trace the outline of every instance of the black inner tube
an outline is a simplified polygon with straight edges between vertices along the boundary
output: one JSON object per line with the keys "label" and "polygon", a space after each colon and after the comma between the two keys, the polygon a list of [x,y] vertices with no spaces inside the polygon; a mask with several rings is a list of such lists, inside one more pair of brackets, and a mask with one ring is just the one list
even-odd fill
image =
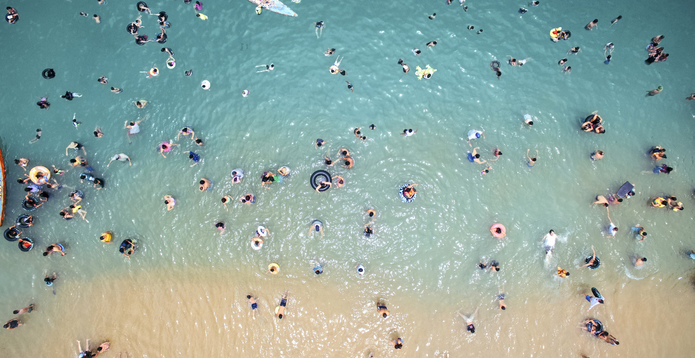
{"label": "black inner tube", "polygon": [[[320,170],[316,171],[312,174],[310,180],[310,184],[315,191],[317,187],[319,187],[321,182],[326,181],[330,182],[331,180],[331,174],[324,170]],[[329,189],[329,186],[324,186],[317,190],[321,192],[325,191]]]}
{"label": "black inner tube", "polygon": [[136,6],[137,6],[138,11],[144,12],[146,10],[141,10],[141,8],[148,8],[147,4],[145,2],[141,1],[139,2],[138,2]]}
{"label": "black inner tube", "polygon": [[24,200],[22,204],[22,206],[25,210],[30,211],[32,211],[36,209],[36,201],[32,198],[28,199],[30,200]]}
{"label": "black inner tube", "polygon": [[17,241],[19,237],[19,231],[13,228],[7,228],[4,232],[4,237],[7,241],[14,242],[12,241]]}
{"label": "black inner tube", "polygon": [[[597,269],[600,265],[600,258],[596,257],[594,262],[592,265],[588,266],[591,269]],[[589,256],[585,259],[585,263],[588,263],[594,258],[592,254],[591,256]]]}
{"label": "black inner tube", "polygon": [[25,214],[24,214],[20,216],[19,216],[16,221],[17,225],[21,227],[26,228],[30,226],[31,221],[29,220],[30,216]]}
{"label": "black inner tube", "polygon": [[51,68],[47,68],[43,70],[42,74],[43,78],[47,79],[51,79],[55,77],[55,71]]}
{"label": "black inner tube", "polygon": [[23,242],[19,242],[18,245],[19,249],[24,252],[26,252],[30,251],[33,247],[34,245],[33,240],[32,240],[29,238],[23,238],[24,241],[29,241],[31,244],[31,246],[27,247],[22,246]]}

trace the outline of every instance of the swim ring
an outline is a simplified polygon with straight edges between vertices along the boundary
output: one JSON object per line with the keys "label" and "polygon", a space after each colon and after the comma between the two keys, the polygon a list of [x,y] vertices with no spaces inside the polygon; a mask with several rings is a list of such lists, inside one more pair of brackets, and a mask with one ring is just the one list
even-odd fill
{"label": "swim ring", "polygon": [[405,203],[410,203],[414,201],[417,195],[417,191],[411,198],[407,198],[404,194],[404,189],[409,185],[405,184],[399,188],[399,195],[402,201],[407,202]]}
{"label": "swim ring", "polygon": [[550,30],[549,34],[551,38],[557,40],[559,35],[562,30],[561,26]]}
{"label": "swim ring", "polygon": [[147,8],[148,8],[147,4],[145,2],[141,1],[139,2],[138,2],[136,6],[138,11],[142,12],[147,11],[142,9]]}
{"label": "swim ring", "polygon": [[290,174],[290,170],[287,166],[283,166],[278,169],[278,173],[283,176],[288,176]]}
{"label": "swim ring", "polygon": [[260,250],[263,246],[263,240],[259,238],[255,238],[251,240],[251,247],[255,250]]}
{"label": "swim ring", "polygon": [[665,198],[661,197],[656,197],[652,202],[652,206],[657,207],[665,207],[666,204],[665,204],[667,200]]}
{"label": "swim ring", "polygon": [[16,221],[17,226],[24,228],[27,228],[33,225],[33,218],[29,215],[23,214],[18,217]]}
{"label": "swim ring", "polygon": [[51,79],[55,77],[55,71],[51,68],[47,68],[43,70],[42,74],[43,78],[47,79]]}
{"label": "swim ring", "polygon": [[[601,334],[599,333],[603,332],[603,326],[602,322],[597,319],[593,319],[596,323],[597,330],[592,334],[596,335]],[[591,332],[591,328],[595,325],[591,322],[590,322],[586,324],[586,326],[588,331]]]}
{"label": "swim ring", "polygon": [[[331,174],[324,170],[319,170],[314,172],[311,176],[310,181],[311,186],[315,191],[317,187],[319,187],[321,182],[325,181],[327,182],[331,182]],[[323,187],[318,190],[319,192],[323,192],[329,189],[331,187],[325,186],[327,187]]]}
{"label": "swim ring", "polygon": [[268,265],[268,271],[272,274],[274,275],[279,273],[280,269],[279,265],[276,263],[272,263]]}
{"label": "swim ring", "polygon": [[24,252],[27,252],[33,249],[34,245],[34,244],[33,240],[27,237],[25,237],[20,240],[18,244],[19,249]]}
{"label": "swim ring", "polygon": [[359,275],[363,275],[365,271],[365,269],[363,265],[362,264],[358,264],[356,268],[357,272]]}
{"label": "swim ring", "polygon": [[11,227],[7,228],[4,232],[4,238],[8,241],[13,242],[18,240],[19,239],[20,231],[15,228]]}
{"label": "swim ring", "polygon": [[112,238],[112,234],[110,231],[106,231],[100,235],[99,240],[106,243],[111,242]]}
{"label": "swim ring", "polygon": [[499,71],[500,67],[500,62],[495,60],[490,63],[490,66],[491,70],[495,71]]}
{"label": "swim ring", "polygon": [[32,211],[36,210],[37,206],[37,204],[36,200],[32,197],[31,197],[27,200],[28,199],[23,200],[22,204],[22,208],[27,211]]}
{"label": "swim ring", "polygon": [[415,73],[419,80],[420,80],[424,77],[425,79],[429,79],[437,70],[429,66],[431,65],[427,65],[424,69],[418,66],[416,67],[416,71]]}
{"label": "swim ring", "polygon": [[[591,269],[596,269],[601,266],[599,265],[601,264],[600,260],[601,259],[596,256],[596,259],[593,265],[587,266]],[[594,258],[592,254],[585,259],[585,263],[587,263],[587,264]]]}
{"label": "swim ring", "polygon": [[209,90],[210,88],[210,82],[207,80],[203,80],[201,83],[201,88],[204,90]]}
{"label": "swim ring", "polygon": [[591,290],[593,294],[593,295],[598,298],[603,299],[603,297],[598,290],[594,287],[593,286]]}
{"label": "swim ring", "polygon": [[323,226],[323,223],[319,220],[314,220],[311,225],[315,230],[317,232],[319,232]]}
{"label": "swim ring", "polygon": [[231,171],[232,183],[238,183],[243,179],[244,175],[244,171],[241,169],[238,168]]}
{"label": "swim ring", "polygon": [[[31,180],[34,184],[41,185],[46,184],[50,178],[50,172],[46,167],[40,166],[35,166],[37,167],[33,167],[30,171],[29,176]],[[40,173],[43,175],[40,178],[36,176]]]}
{"label": "swim ring", "polygon": [[[492,225],[490,229],[490,231],[494,237],[499,238],[504,238],[506,235],[506,229],[503,224],[497,223],[493,225]],[[498,231],[499,228],[499,233]]]}

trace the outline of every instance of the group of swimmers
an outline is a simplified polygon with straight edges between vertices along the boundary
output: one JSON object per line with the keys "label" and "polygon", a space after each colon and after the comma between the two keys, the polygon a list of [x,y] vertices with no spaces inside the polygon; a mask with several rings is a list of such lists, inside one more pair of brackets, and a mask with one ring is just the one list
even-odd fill
{"label": "group of swimmers", "polygon": [[664,48],[660,46],[660,42],[664,39],[664,35],[659,35],[652,38],[650,44],[646,48],[648,53],[648,57],[645,61],[646,64],[649,65],[655,62],[663,62],[667,60],[669,54],[663,52]]}

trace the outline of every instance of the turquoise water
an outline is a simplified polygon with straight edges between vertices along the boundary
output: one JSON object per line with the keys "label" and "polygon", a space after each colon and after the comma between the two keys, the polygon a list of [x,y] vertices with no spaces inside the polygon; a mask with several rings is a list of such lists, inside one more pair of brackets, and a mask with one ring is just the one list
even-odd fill
{"label": "turquoise water", "polygon": [[[667,308],[687,303],[694,295],[687,279],[693,264],[682,252],[692,249],[692,125],[695,103],[683,99],[694,91],[691,40],[693,5],[687,2],[660,6],[641,1],[629,7],[595,1],[576,3],[543,3],[520,16],[517,3],[468,2],[468,13],[457,4],[406,2],[367,5],[363,2],[311,3],[287,4],[300,15],[292,19],[267,12],[257,17],[250,2],[204,2],[205,22],[183,1],[147,2],[154,11],[166,10],[172,25],[166,45],[175,51],[176,69],[167,70],[160,44],[135,45],[124,27],[136,18],[135,4],[15,3],[21,21],[1,26],[7,50],[2,52],[5,111],[2,147],[7,167],[8,189],[5,228],[21,213],[22,186],[13,181],[25,172],[11,161],[24,156],[34,165],[70,167],[63,149],[72,141],[83,143],[96,174],[107,181],[104,191],[79,183],[75,168],[57,179],[63,186],[36,214],[36,225],[24,232],[38,244],[28,255],[6,241],[0,254],[3,313],[34,301],[39,309],[23,319],[25,326],[1,336],[3,350],[16,356],[75,352],[75,339],[111,340],[114,351],[139,356],[185,356],[259,353],[271,356],[333,356],[394,355],[387,342],[395,330],[407,341],[401,353],[410,356],[458,356],[464,352],[532,356],[623,356],[663,352],[682,357],[693,345],[678,338],[695,324],[691,308],[675,313]],[[342,146],[351,150],[355,168],[329,167],[330,174],[343,176],[348,184],[321,194],[312,191],[307,178],[321,168],[326,151],[312,146],[316,138],[324,138],[332,159]],[[622,343],[613,348],[576,328],[588,314],[582,296],[593,285],[609,298],[605,306],[591,310]],[[615,240],[601,234],[609,222],[603,209],[590,207],[595,196],[615,191],[627,180],[636,185],[636,196],[611,209],[610,216],[621,229]],[[468,130],[483,129],[486,139],[473,142],[487,161],[496,147],[504,152],[487,176],[479,173],[485,167],[466,161]],[[84,190],[88,223],[76,219],[66,223],[58,215],[72,187]],[[183,126],[191,126],[207,145],[199,148],[186,138],[164,159],[157,151],[158,143],[172,139]],[[666,147],[672,174],[656,176],[646,150],[657,144]],[[670,60],[647,67],[645,46],[660,33]],[[581,120],[596,109],[605,120],[606,135],[587,134],[578,129]],[[676,195],[686,208],[676,213],[647,206],[650,196]],[[293,169],[290,177],[266,190],[260,186],[259,175],[284,165]],[[549,228],[561,235],[550,267],[545,267],[540,241]],[[279,323],[271,314],[283,290],[291,291],[289,318]],[[232,204],[227,212],[219,200],[227,193],[236,198],[250,191],[259,198],[255,205]],[[129,260],[117,253],[118,241],[137,237],[141,249]],[[597,271],[576,269],[594,245],[604,265]],[[468,335],[456,312],[469,313],[478,307],[476,336]],[[258,224],[271,231],[262,251],[251,250],[250,241]],[[401,203],[396,191],[403,183],[418,183],[415,203]],[[378,210],[374,236],[368,239],[361,235],[367,208]],[[54,241],[66,244],[67,256],[42,258],[40,251]],[[244,297],[249,291],[260,297],[258,320],[250,320]],[[552,44],[547,32],[558,25],[573,32],[570,40]],[[503,270],[496,274],[475,270],[478,261],[499,260]],[[373,303],[384,298],[393,314],[387,321],[375,316]],[[649,231],[648,239],[637,244],[628,230],[639,223]],[[492,239],[488,227],[498,221],[507,227],[506,240]],[[56,296],[41,283],[43,273],[57,271]],[[306,235],[314,218],[325,222],[325,238]],[[415,67],[428,65],[438,70],[430,80],[416,80]],[[127,136],[122,122],[142,119],[140,135]],[[228,173],[238,167],[247,171],[243,182],[232,187]],[[145,17],[142,31],[152,38],[158,31],[154,17]],[[614,41],[616,48],[610,65],[603,64],[603,45]],[[331,75],[328,70],[338,55],[348,76]],[[196,182],[205,176],[215,183],[211,192],[199,193]],[[501,289],[508,293],[506,312],[498,311],[495,297]],[[115,162],[106,167],[111,155],[127,153],[134,165]],[[650,258],[645,268],[635,269],[629,262],[635,254]],[[525,150],[539,151],[538,165],[527,168]],[[162,200],[167,193],[177,198],[177,208],[167,213]],[[113,230],[115,244],[103,244],[96,239],[105,230]],[[563,281],[551,276],[558,264],[573,274]],[[529,62],[521,68],[506,65],[507,54]],[[310,261],[321,260],[326,273],[315,278]],[[556,61],[567,56],[573,73],[563,74]],[[58,97],[67,90],[84,94],[70,103]],[[201,154],[203,162],[191,168],[187,150]],[[503,63],[500,81],[488,65],[494,59]],[[52,105],[46,112],[33,103],[46,94]],[[606,151],[605,159],[593,163],[588,156],[597,148]],[[525,112],[537,117],[533,129],[522,126]],[[49,66],[57,70],[55,79],[44,80],[40,72]],[[270,262],[281,264],[279,276],[264,273]],[[78,15],[81,11],[102,16],[101,25]],[[323,20],[327,26],[318,40],[312,23]],[[140,73],[155,65],[162,71],[155,79]],[[256,73],[255,65],[274,63],[272,72]],[[351,132],[362,125],[367,141],[358,141]],[[662,94],[645,98],[644,93],[663,84]],[[412,138],[398,135],[405,127],[419,130]],[[227,233],[219,235],[213,223],[224,220]],[[30,145],[36,127],[43,130],[42,140]],[[582,26],[598,17],[597,29],[587,32]],[[397,59],[410,64],[411,72],[404,76]],[[583,48],[577,56],[564,54],[573,45]],[[24,346],[38,336],[50,344]],[[353,267],[364,264],[367,274],[358,277]],[[150,102],[143,110],[132,104],[141,98]],[[97,125],[106,133],[102,139],[91,135]],[[82,123],[76,130],[70,123],[74,112]],[[645,338],[649,325],[665,327]],[[205,78],[212,83],[209,92],[199,88]],[[123,94],[109,93],[109,86],[122,87]],[[624,18],[611,28],[609,21],[620,14]],[[108,86],[97,83],[98,76],[108,76]],[[324,57],[326,48],[336,48],[336,55]]]}

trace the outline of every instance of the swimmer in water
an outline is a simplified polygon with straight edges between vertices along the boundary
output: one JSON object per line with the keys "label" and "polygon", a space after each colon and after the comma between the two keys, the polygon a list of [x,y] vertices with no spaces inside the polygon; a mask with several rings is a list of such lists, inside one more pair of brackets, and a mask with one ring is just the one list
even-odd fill
{"label": "swimmer in water", "polygon": [[317,193],[320,193],[323,188],[324,192],[326,190],[332,186],[332,184],[330,181],[322,180],[316,188],[317,189],[315,189]]}
{"label": "swimmer in water", "polygon": [[567,66],[563,68],[562,71],[564,73],[570,73],[572,68],[570,67],[572,66]]}
{"label": "swimmer in water", "polygon": [[57,252],[61,254],[61,256],[67,255],[63,249],[62,245],[60,245],[56,243],[53,244],[49,245],[43,253],[43,256],[47,256],[55,252]]}
{"label": "swimmer in water", "polygon": [[469,160],[470,162],[472,158],[472,161],[479,164],[483,164],[487,162],[486,161],[480,159],[480,154],[477,153],[477,149],[479,149],[479,147],[475,147],[469,155]]}
{"label": "swimmer in water", "polygon": [[474,322],[474,318],[478,310],[478,308],[477,307],[473,314],[469,315],[471,316],[466,316],[459,312],[458,313],[464,320],[466,324],[467,325],[466,330],[472,334],[476,333],[475,332],[475,328],[473,322]]}
{"label": "swimmer in water", "polygon": [[436,46],[439,43],[435,40],[433,41],[431,41],[426,44],[426,47],[429,48]]}
{"label": "swimmer in water", "polygon": [[94,13],[93,18],[97,24],[100,24],[101,23],[101,19],[99,15],[95,14]]}
{"label": "swimmer in water", "polygon": [[351,169],[352,168],[354,164],[354,160],[350,157],[346,157],[341,159],[343,162],[343,164],[341,166],[347,169]]}
{"label": "swimmer in water", "polygon": [[344,58],[343,56],[342,60],[339,55],[334,62],[335,63],[331,66],[330,66],[329,70],[331,74],[336,74],[341,73],[342,75],[340,68],[339,70],[339,66]]}
{"label": "swimmer in water", "polygon": [[334,165],[335,164],[328,155],[325,155],[324,158],[324,164],[330,167]]}
{"label": "swimmer in water", "polygon": [[239,198],[240,202],[244,203],[245,204],[252,204],[256,202],[256,197],[252,194],[248,193],[243,196]]}
{"label": "swimmer in water", "polygon": [[148,101],[142,100],[137,100],[139,101],[135,101],[134,104],[135,106],[141,109],[145,107],[147,105]]}
{"label": "swimmer in water", "polygon": [[341,188],[345,183],[345,182],[344,178],[338,175],[334,176],[333,175],[332,179],[335,180],[335,184],[337,188]]}
{"label": "swimmer in water", "polygon": [[597,150],[591,154],[591,159],[594,161],[602,159],[604,155],[604,151],[600,150]]}
{"label": "swimmer in water", "polygon": [[654,96],[662,92],[663,88],[662,86],[658,86],[656,89],[649,91],[646,92],[648,93],[644,96]]}
{"label": "swimmer in water", "polygon": [[401,59],[399,59],[398,62],[398,64],[402,66],[402,69],[405,74],[406,74],[410,71],[410,67]]}
{"label": "swimmer in water", "polygon": [[176,200],[170,195],[166,195],[164,196],[164,200],[167,210],[167,211],[171,211],[175,206],[176,204]]}
{"label": "swimmer in water", "polygon": [[317,39],[321,37],[324,26],[324,22],[323,21],[319,21],[314,23],[315,28],[315,32]]}
{"label": "swimmer in water", "polygon": [[212,185],[211,181],[206,178],[202,178],[199,182],[200,186],[199,185],[199,190],[202,192],[209,190],[212,186]]}
{"label": "swimmer in water", "polygon": [[29,306],[18,310],[14,310],[13,313],[13,314],[17,315],[19,314],[30,313],[35,309],[35,305],[34,304],[30,304]]}
{"label": "swimmer in water", "polygon": [[224,223],[222,222],[218,222],[215,224],[215,228],[219,229],[220,235],[224,234],[226,227]]}
{"label": "swimmer in water", "polygon": [[257,65],[256,68],[262,67],[261,68],[261,69],[256,71],[258,72],[257,73],[265,72],[269,72],[274,70],[274,64],[272,63],[268,65],[262,64],[264,65]]}
{"label": "swimmer in water", "polygon": [[569,50],[568,51],[567,53],[569,54],[572,53],[570,54],[575,54],[575,55],[579,53],[581,50],[581,48],[577,46],[578,47],[573,47]]}
{"label": "swimmer in water", "polygon": [[192,128],[187,126],[187,127],[182,128],[177,135],[177,141],[181,135],[186,136],[190,135],[192,140],[195,138],[195,134]]}
{"label": "swimmer in water", "polygon": [[335,53],[336,49],[334,48],[331,48],[327,49],[324,53],[325,56],[331,56]]}
{"label": "swimmer in water", "polygon": [[50,105],[50,104],[47,99],[47,96],[43,97],[41,97],[39,101],[36,104],[42,109],[49,109]]}
{"label": "swimmer in water", "polygon": [[373,229],[368,224],[364,226],[363,232],[364,236],[368,238],[374,233]]}
{"label": "swimmer in water", "polygon": [[354,92],[354,86],[348,81],[346,81],[347,84],[347,88],[352,92]]}
{"label": "swimmer in water", "polygon": [[102,76],[98,78],[98,82],[102,84],[107,84],[108,82],[108,78],[104,77],[106,76]]}
{"label": "swimmer in water", "polygon": [[320,138],[317,138],[314,144],[315,145],[315,149],[318,149],[318,147],[321,147],[328,142]]}
{"label": "swimmer in water", "polygon": [[288,299],[288,292],[284,292],[281,298],[280,304],[275,308],[275,315],[278,319],[282,319],[284,317]]}
{"label": "swimmer in water", "polygon": [[251,309],[252,314],[252,318],[255,319],[255,312],[258,307],[257,302],[255,297],[250,294],[249,293],[246,297]]}
{"label": "swimmer in water", "polygon": [[407,136],[405,137],[411,136],[417,133],[417,130],[408,129],[404,129],[402,133],[400,134],[405,136]]}
{"label": "swimmer in water", "polygon": [[563,65],[569,60],[565,58],[561,59],[559,62],[558,60],[558,65],[562,66]]}
{"label": "swimmer in water", "polygon": [[633,265],[637,267],[638,266],[644,265],[647,261],[647,258],[645,257],[635,257],[633,261]]}
{"label": "swimmer in water", "polygon": [[228,212],[228,210],[227,203],[231,203],[233,200],[232,196],[228,194],[221,199],[221,201]]}
{"label": "swimmer in water", "polygon": [[123,162],[128,161],[130,167],[131,165],[132,167],[132,163],[130,159],[126,154],[120,153],[121,154],[117,154],[112,157],[107,165],[107,168],[111,163],[111,162],[115,160]]}
{"label": "swimmer in water", "polygon": [[35,134],[35,138],[29,141],[30,144],[32,144],[36,142],[41,139],[42,132],[41,129],[37,129]]}
{"label": "swimmer in water", "polygon": [[418,48],[413,48],[412,51],[414,55],[419,56],[421,54],[421,50],[417,49]]}
{"label": "swimmer in water", "polygon": [[589,267],[587,266],[592,266],[592,267],[597,264],[597,259],[594,247],[592,245],[592,255],[591,255],[589,260],[586,264],[579,267],[580,268]]}
{"label": "swimmer in water", "polygon": [[168,142],[164,142],[160,144],[160,153],[165,159],[166,157],[167,156],[163,153],[170,152],[173,147],[179,145],[170,141]]}
{"label": "swimmer in water", "polygon": [[611,26],[618,22],[618,21],[622,19],[622,17],[620,14],[619,16],[611,21]]}
{"label": "swimmer in water", "polygon": [[546,259],[552,256],[552,252],[553,252],[557,237],[557,236],[554,231],[555,230],[550,230],[548,234],[545,235],[541,241],[543,242],[543,247],[545,251],[546,255]]}
{"label": "swimmer in water", "polygon": [[636,237],[639,238],[638,241],[644,241],[647,235],[647,233],[644,228],[645,227],[639,226],[635,226],[632,230],[636,233]]}
{"label": "swimmer in water", "polygon": [[123,91],[123,90],[119,88],[111,87],[110,89],[112,93],[116,93],[116,94],[124,92]]}
{"label": "swimmer in water", "polygon": [[498,305],[501,310],[506,310],[506,305],[504,302],[505,297],[505,293],[503,292],[497,295]]}
{"label": "swimmer in water", "polygon": [[588,23],[585,27],[586,30],[593,30],[593,28],[597,26],[598,20],[599,19],[594,19],[594,20]]}
{"label": "swimmer in water", "polygon": [[308,235],[311,236],[313,232],[319,232],[322,239],[324,235],[323,225],[322,222],[318,220],[314,220],[310,228]]}
{"label": "swimmer in water", "polygon": [[364,141],[365,139],[366,141],[366,136],[362,136],[361,133],[361,128],[363,128],[364,127],[359,127],[355,129],[354,128],[353,134],[359,139]]}
{"label": "swimmer in water", "polygon": [[570,275],[570,273],[566,270],[565,270],[558,266],[557,269],[557,273],[555,274],[552,275],[557,277],[564,278]]}
{"label": "swimmer in water", "polygon": [[536,156],[534,157],[530,157],[529,154],[530,149],[527,149],[527,151],[526,155],[528,160],[527,162],[527,166],[531,167],[535,166],[537,160],[538,154],[538,150],[536,150]]}
{"label": "swimmer in water", "polygon": [[436,16],[436,13],[432,13],[434,14],[428,15],[428,17],[430,20],[434,20]]}
{"label": "swimmer in water", "polygon": [[377,302],[376,300],[376,307],[378,314],[384,318],[388,318],[388,317],[390,314],[390,312],[383,301],[378,300]]}
{"label": "swimmer in water", "polygon": [[489,161],[497,161],[502,154],[503,154],[499,148],[495,148],[493,151],[493,154],[495,157],[496,158]]}

